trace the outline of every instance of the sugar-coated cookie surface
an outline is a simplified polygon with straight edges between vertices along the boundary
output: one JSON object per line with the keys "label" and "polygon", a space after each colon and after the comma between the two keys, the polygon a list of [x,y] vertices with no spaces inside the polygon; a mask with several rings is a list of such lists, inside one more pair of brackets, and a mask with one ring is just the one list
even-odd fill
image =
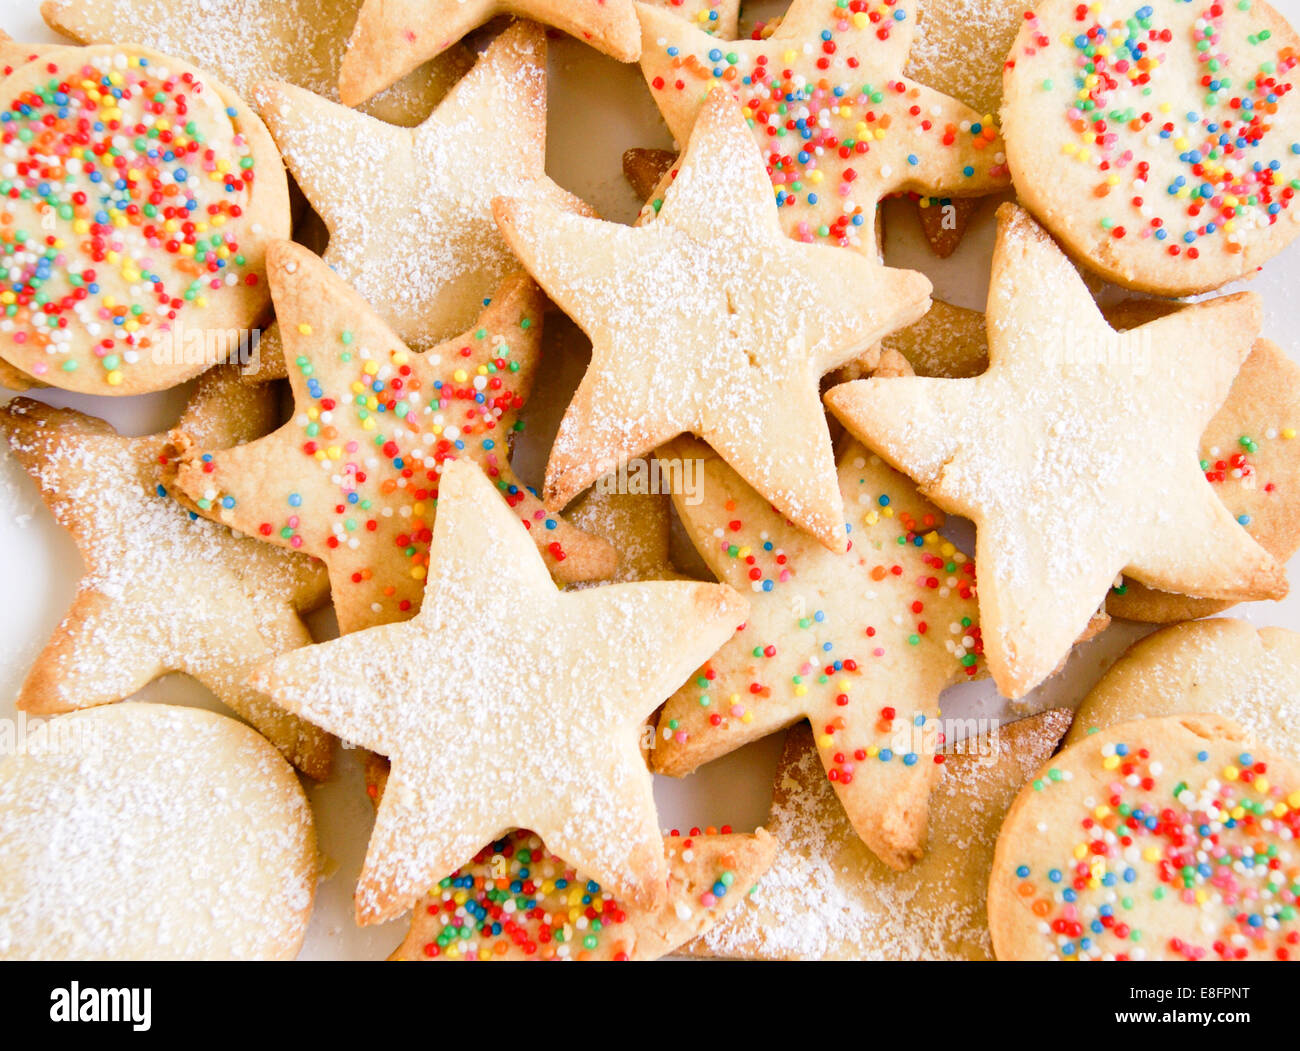
{"label": "sugar-coated cookie surface", "polygon": [[1069,724],[1070,712],[1057,709],[995,728],[990,734],[949,745],[935,791],[926,852],[907,872],[893,871],[868,852],[851,827],[823,772],[808,728],[791,729],[777,772],[770,823],[778,847],[771,867],[745,901],[686,949],[696,955],[773,960],[992,960],[985,899],[998,828],[1021,785],[1051,753]]}
{"label": "sugar-coated cookie surface", "polygon": [[1010,185],[998,128],[968,106],[902,75],[912,41],[915,4],[902,0],[797,0],[768,38],[723,44],[659,7],[638,5],[643,31],[642,72],[677,142],[685,144],[703,102],[716,85],[735,95],[744,106],[775,189],[784,230],[795,239],[874,251],[873,222],[878,200],[891,193],[910,190],[938,195],[980,196]]}
{"label": "sugar-coated cookie surface", "polygon": [[1068,739],[1071,744],[1115,724],[1142,718],[1202,712],[1221,714],[1241,724],[1253,737],[1285,755],[1300,756],[1300,633],[1277,627],[1257,628],[1242,620],[1216,618],[1173,625],[1151,634],[1128,649],[1082,701]]}
{"label": "sugar-coated cookie surface", "polygon": [[301,945],[311,910],[318,872],[311,808],[292,770],[260,735],[234,720],[199,709],[132,703],[65,716],[48,725],[44,746],[0,761],[0,960],[211,960],[294,959]]}
{"label": "sugar-coated cookie surface", "polygon": [[[981,628],[987,665],[1004,696],[1018,698],[1053,672],[1090,621],[1121,571],[1155,587],[1215,598],[1281,597],[1286,594],[1285,569],[1227,512],[1203,474],[1196,451],[1201,435],[1225,399],[1259,329],[1260,303],[1250,292],[1204,301],[1125,333],[1108,326],[1079,274],[1047,235],[1024,211],[1008,204],[1001,206],[987,314],[989,371],[970,379],[895,378],[859,380],[830,389],[825,401],[854,435],[920,483],[921,491],[943,509],[969,517],[976,523]],[[1141,475],[1130,470],[1126,450],[1134,443],[1144,451]]]}
{"label": "sugar-coated cookie surface", "polygon": [[[280,550],[190,514],[172,495],[167,474],[177,455],[169,433],[123,437],[98,418],[17,398],[0,408],[0,435],[38,487],[56,522],[72,534],[86,566],[69,610],[34,663],[15,700],[21,710],[46,715],[121,701],[168,671],[192,675],[277,745],[293,764],[318,780],[329,773],[332,750],[330,735],[273,704],[245,681],[258,662],[312,641],[300,614],[323,604],[329,591],[322,567],[304,555]],[[263,435],[274,420],[274,393],[241,383],[230,365],[208,372],[199,382],[179,426],[216,449]]]}
{"label": "sugar-coated cookie surface", "polygon": [[472,862],[444,879],[414,908],[410,933],[389,959],[413,961],[501,961],[546,960],[605,961],[652,960],[668,954],[739,906],[771,861],[777,844],[762,828],[754,834],[674,833],[663,838],[668,864],[668,897],[658,909],[625,904],[548,851],[537,835],[518,829],[479,852]]}
{"label": "sugar-coated cookie surface", "polygon": [[[329,98],[337,98],[339,70],[347,40],[355,24],[362,0],[90,0],[43,0],[41,15],[52,28],[83,43],[137,42],[191,62],[219,76],[246,97],[260,80],[283,80]],[[364,111],[383,120],[402,125],[418,124],[472,62],[467,50],[455,46],[363,104]]]}
{"label": "sugar-coated cookie surface", "polygon": [[286,350],[295,402],[294,418],[273,434],[224,452],[190,448],[177,478],[202,513],[258,538],[321,558],[329,569],[335,610],[343,633],[410,617],[418,610],[425,584],[441,470],[452,459],[468,458],[481,465],[526,527],[555,578],[562,583],[610,576],[617,558],[610,544],[577,530],[545,507],[513,474],[509,460],[511,443],[523,426],[520,416],[537,368],[545,299],[524,273],[506,279],[473,328],[456,339],[419,354],[409,349],[319,257],[299,245],[275,241],[268,251],[268,273]]}
{"label": "sugar-coated cookie surface", "polygon": [[1068,0],[1043,0],[1024,21],[1007,62],[1002,113],[1009,161],[1021,201],[1089,268],[1126,287],[1175,296],[1206,291],[1249,273],[1280,251],[1300,230],[1300,211],[1294,199],[1300,184],[1300,95],[1295,94],[1300,37],[1280,14],[1261,0],[1221,3],[1216,0],[1103,0],[1087,5]]}
{"label": "sugar-coated cookie surface", "polygon": [[[6,107],[0,115],[0,147],[12,184],[0,223],[0,293],[7,308],[0,324],[0,357],[38,380],[66,389],[98,394],[133,394],[170,387],[193,377],[238,347],[239,336],[260,322],[268,304],[262,261],[266,238],[289,235],[288,184],[276,150],[262,122],[227,86],[179,60],[133,45],[51,49],[4,78]],[[192,354],[185,332],[203,335],[204,354]]]}
{"label": "sugar-coated cookie surface", "polygon": [[424,603],[416,618],[351,634],[269,662],[252,679],[279,703],[390,759],[393,768],[381,801],[356,896],[356,915],[361,924],[393,919],[505,831],[523,826],[535,830],[552,850],[616,894],[653,909],[667,894],[667,870],[648,772],[639,747],[645,718],[692,669],[731,635],[748,610],[744,599],[723,585],[679,582],[630,583],[570,592],[558,592],[536,547],[494,486],[474,463],[458,460],[444,466]]}
{"label": "sugar-coated cookie surface", "polygon": [[1254,742],[1242,727],[1221,715],[1190,714],[1116,724],[1062,751],[1021,791],[1000,833],[989,887],[989,925],[999,960],[1194,960],[1293,959],[1300,951],[1300,920],[1295,901],[1300,889],[1300,764]]}
{"label": "sugar-coated cookie surface", "polygon": [[974,677],[981,669],[974,563],[938,533],[944,516],[917,494],[914,485],[856,442],[847,442],[837,467],[851,542],[847,554],[834,554],[790,525],[700,441],[680,439],[661,448],[659,456],[699,464],[698,496],[674,495],[675,505],[689,536],[716,577],[752,597],[746,624],[669,699],[658,721],[658,741],[651,754],[653,769],[679,777],[754,740],[806,718],[827,776],[856,831],[877,857],[893,868],[904,869],[922,855],[930,791],[939,775],[939,694],[948,686]]}

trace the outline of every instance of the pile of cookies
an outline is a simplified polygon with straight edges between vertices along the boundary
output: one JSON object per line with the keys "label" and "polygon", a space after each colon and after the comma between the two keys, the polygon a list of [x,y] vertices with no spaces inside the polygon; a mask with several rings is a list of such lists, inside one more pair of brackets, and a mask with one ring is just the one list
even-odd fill
{"label": "pile of cookies", "polygon": [[[1300,634],[1207,617],[1238,602],[1286,596],[1286,563],[1300,545],[1300,372],[1262,333],[1263,303],[1253,291],[1209,294],[1270,264],[1300,230],[1300,36],[1263,1],[797,0],[741,37],[740,0],[283,0],[177,6],[168,0],[45,0],[43,16],[77,45],[0,44],[0,383],[35,393],[0,406],[0,432],[86,563],[72,607],[24,679],[16,707],[51,720],[0,768],[0,958],[293,958],[301,947],[323,869],[301,779],[328,780],[337,741],[364,748],[375,822],[354,898],[359,925],[412,916],[395,960],[650,959],[675,952],[766,959],[1300,959]],[[623,163],[644,206],[633,226],[608,221],[546,175],[548,34],[565,33],[640,71],[681,152],[630,150]],[[661,829],[651,772],[678,776],[787,728],[767,829]],[[1122,657],[1080,705],[963,732],[939,712],[945,689],[986,676],[1010,702],[1025,698],[1114,617],[1165,626]],[[935,300],[925,275],[883,264],[882,200],[911,199],[936,256],[954,251],[982,198],[1001,195],[985,314]],[[562,415],[537,491],[511,465],[535,387],[562,368],[543,332],[575,322],[591,358]],[[102,398],[167,390],[190,382],[185,412],[166,432],[131,438],[42,390]],[[241,719],[128,698],[174,670],[196,678]],[[339,637],[315,643],[304,618],[330,606]],[[974,523],[974,546],[959,544],[946,514]]]}

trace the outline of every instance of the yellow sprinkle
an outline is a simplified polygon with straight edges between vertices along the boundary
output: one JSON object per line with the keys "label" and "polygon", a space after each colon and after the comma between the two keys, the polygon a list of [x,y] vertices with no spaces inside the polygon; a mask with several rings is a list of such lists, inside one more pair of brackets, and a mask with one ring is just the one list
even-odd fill
{"label": "yellow sprinkle", "polygon": [[297,326],[297,330],[300,334],[309,335],[312,333],[312,327],[306,323],[299,323]]}

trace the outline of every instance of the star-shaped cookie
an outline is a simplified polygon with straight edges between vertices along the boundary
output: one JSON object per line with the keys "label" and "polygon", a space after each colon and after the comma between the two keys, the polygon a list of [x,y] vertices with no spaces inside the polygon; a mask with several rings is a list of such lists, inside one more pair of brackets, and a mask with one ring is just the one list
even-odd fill
{"label": "star-shaped cookie", "polygon": [[441,470],[454,458],[472,459],[486,472],[526,528],[558,583],[597,579],[613,574],[617,558],[612,546],[547,512],[510,470],[510,442],[523,426],[518,416],[532,385],[540,348],[544,297],[522,272],[506,281],[470,332],[425,352],[412,352],[318,256],[297,244],[273,241],[268,253],[268,277],[286,345],[295,407],[292,419],[274,433],[235,448],[211,453],[188,439],[177,482],[201,512],[247,534],[319,557],[329,570],[334,604],[342,633],[410,617],[419,609],[428,567]]}
{"label": "star-shaped cookie", "polygon": [[[324,259],[408,342],[422,349],[472,326],[485,298],[518,266],[494,224],[490,202],[498,195],[512,195],[590,214],[588,207],[545,177],[546,41],[541,27],[519,22],[500,35],[424,123],[411,129],[394,127],[286,83],[263,83],[254,92],[261,112],[294,177],[330,231]],[[261,353],[272,360],[280,353],[277,329],[262,342]]]}
{"label": "star-shaped cookie", "polygon": [[594,345],[590,366],[561,424],[547,469],[545,495],[548,506],[560,508],[597,478],[686,431],[699,435],[788,518],[835,550],[845,546],[844,526],[831,445],[817,391],[820,376],[854,358],[888,333],[919,318],[929,305],[930,282],[915,272],[885,269],[873,258],[792,241],[784,235],[761,160],[735,101],[719,92],[706,104],[657,217],[635,229],[566,213],[544,202],[512,199],[497,202],[497,218],[506,239],[549,296],[582,327]]}
{"label": "star-shaped cookie", "polygon": [[718,579],[752,595],[748,622],[663,707],[652,764],[656,771],[677,776],[804,718],[811,724],[825,770],[855,829],[872,851],[892,868],[904,869],[919,857],[924,840],[928,797],[938,775],[936,758],[940,691],[978,673],[980,648],[973,563],[938,533],[944,516],[918,495],[913,484],[853,441],[840,456],[838,478],[848,515],[850,548],[836,555],[794,528],[701,442],[680,438],[660,449],[659,455],[702,463],[698,502],[676,497],[674,503],[690,538]]}
{"label": "star-shaped cookie", "polygon": [[800,725],[790,731],[777,773],[769,824],[779,847],[771,867],[747,899],[685,950],[694,955],[775,960],[993,960],[985,903],[999,827],[1021,786],[1049,758],[1071,722],[1068,710],[1053,709],[949,746],[934,795],[927,849],[923,858],[907,872],[892,871],[870,854],[854,833],[823,775],[809,731]]}
{"label": "star-shaped cookie", "polygon": [[[123,438],[97,418],[19,398],[0,408],[0,429],[14,455],[35,481],[57,522],[72,534],[86,565],[72,607],[34,665],[16,699],[19,709],[45,715],[121,701],[170,670],[190,674],[261,731],[297,767],[318,780],[328,774],[333,743],[327,734],[277,706],[245,682],[253,666],[312,641],[298,613],[323,605],[327,591],[323,567],[305,556],[283,552],[190,514],[167,494],[162,475],[174,452],[168,433]],[[264,434],[274,418],[272,391],[240,383],[232,368],[220,368],[205,375],[179,424],[215,449]]]}
{"label": "star-shaped cookie", "polygon": [[747,613],[747,602],[725,585],[678,582],[622,584],[565,593],[556,589],[534,544],[488,479],[471,462],[453,461],[444,468],[424,603],[416,618],[356,633],[273,660],[252,677],[276,702],[392,760],[392,773],[382,800],[355,898],[360,924],[390,920],[509,828],[534,829],[555,852],[616,894],[651,908],[666,900],[668,873],[647,770],[638,743],[646,715],[702,660],[728,638]]}
{"label": "star-shaped cookie", "polygon": [[1217,598],[1280,597],[1286,593],[1285,569],[1248,535],[1219,501],[1200,468],[1197,449],[1202,431],[1222,403],[1259,330],[1260,301],[1248,292],[1203,302],[1121,334],[1107,325],[1079,274],[1046,234],[1020,208],[1001,206],[987,314],[991,368],[981,376],[960,380],[913,378],[859,380],[830,389],[825,401],[853,434],[919,482],[922,492],[946,509],[976,522],[980,617],[988,668],[1005,696],[1019,698],[1057,667],[1121,572],[1161,589]]}
{"label": "star-shaped cookie", "polygon": [[413,911],[410,933],[389,959],[401,961],[515,961],[552,960],[603,961],[653,960],[669,954],[740,906],[770,863],[777,848],[773,838],[760,828],[755,834],[713,833],[665,836],[663,842],[669,869],[667,899],[658,909],[625,904],[549,852],[535,834],[519,829],[479,852],[473,861],[442,880]]}
{"label": "star-shaped cookie", "polygon": [[738,97],[765,160],[786,232],[797,239],[874,252],[873,222],[878,201],[890,194],[909,190],[939,196],[981,196],[1010,186],[999,130],[968,106],[903,76],[913,34],[913,4],[908,0],[887,0],[869,4],[860,0],[795,0],[781,24],[767,38],[723,44],[658,7],[637,5],[643,28],[642,72],[675,139],[686,142],[703,102],[716,84]]}
{"label": "star-shaped cookie", "polygon": [[637,60],[641,49],[640,35],[631,0],[364,0],[339,73],[339,95],[346,105],[355,106],[368,99],[426,61],[438,55],[494,16],[508,13],[556,27],[625,63]]}
{"label": "star-shaped cookie", "polygon": [[[50,27],[83,43],[116,43],[128,39],[184,59],[218,75],[246,98],[259,80],[283,80],[329,98],[338,97],[338,77],[347,39],[355,23],[361,0],[205,0],[200,4],[181,0],[43,0],[40,13]],[[367,102],[365,111],[383,120],[402,125],[419,124],[473,61],[468,50],[455,46]]]}

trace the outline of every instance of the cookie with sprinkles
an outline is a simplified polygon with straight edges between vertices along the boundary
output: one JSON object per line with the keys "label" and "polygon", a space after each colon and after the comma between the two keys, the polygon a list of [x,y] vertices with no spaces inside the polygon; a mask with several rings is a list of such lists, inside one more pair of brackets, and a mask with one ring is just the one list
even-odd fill
{"label": "cookie with sprinkles", "polygon": [[[169,433],[124,438],[99,419],[19,397],[0,407],[0,434],[35,483],[56,522],[71,533],[86,565],[70,610],[32,667],[15,700],[20,710],[47,716],[122,701],[162,674],[178,670],[195,678],[274,743],[296,767],[318,780],[329,773],[333,742],[329,735],[278,707],[245,682],[253,667],[277,654],[312,642],[299,613],[324,605],[328,592],[323,566],[304,555],[281,551],[192,515],[169,495],[164,476],[176,453]],[[241,383],[230,366],[205,374],[178,425],[214,449],[264,435],[274,422],[274,392]]]}
{"label": "cookie with sprinkles", "polygon": [[311,807],[292,769],[262,736],[234,720],[205,710],[162,704],[127,704],[69,715],[45,724],[42,746],[29,739],[29,748],[0,762],[0,960],[291,960],[298,954],[310,916],[319,872]]}
{"label": "cookie with sprinkles", "polygon": [[868,851],[849,823],[822,769],[810,728],[800,725],[790,730],[777,772],[769,822],[778,845],[771,867],[743,903],[685,948],[691,955],[768,960],[993,960],[987,922],[986,893],[999,829],[1022,784],[1050,757],[1071,721],[1068,710],[1054,709],[949,744],[933,798],[926,852],[916,865],[902,873],[889,868]]}
{"label": "cookie with sprinkles", "polygon": [[235,352],[269,305],[262,264],[265,241],[289,233],[288,184],[274,144],[259,118],[224,84],[179,60],[132,45],[54,49],[17,68],[3,80],[0,145],[6,164],[6,204],[0,215],[0,305],[0,358],[44,383],[84,393],[124,395],[163,389],[185,381]]}
{"label": "cookie with sprinkles", "polygon": [[[900,378],[859,380],[830,389],[825,400],[851,433],[918,482],[922,493],[946,510],[972,519],[977,529],[975,557],[980,569],[979,607],[985,658],[1001,693],[1014,700],[1054,672],[1122,572],[1157,588],[1219,599],[1277,598],[1287,594],[1285,569],[1230,515],[1204,476],[1197,453],[1200,436],[1221,405],[1260,328],[1260,303],[1251,292],[1198,303],[1124,333],[1108,326],[1079,274],[1046,233],[1022,210],[1006,203],[1001,206],[986,320],[990,361],[989,371],[969,379]],[[1129,449],[1141,449],[1141,471],[1131,469]]]}
{"label": "cookie with sprinkles", "polygon": [[839,458],[838,480],[848,515],[849,550],[836,555],[792,526],[701,442],[680,438],[659,450],[674,463],[700,463],[699,497],[676,496],[674,503],[691,539],[716,577],[752,597],[747,623],[670,698],[660,716],[651,766],[658,772],[681,776],[754,740],[807,719],[828,778],[858,835],[887,866],[902,870],[922,856],[929,796],[939,775],[939,694],[947,687],[974,677],[981,669],[974,564],[939,532],[944,516],[917,494],[914,484],[852,441]]}
{"label": "cookie with sprinkles", "polygon": [[[290,170],[330,232],[324,259],[409,345],[423,350],[473,326],[483,302],[518,265],[497,229],[491,211],[492,198],[505,194],[544,201],[558,208],[591,214],[589,207],[545,176],[547,47],[542,28],[521,21],[502,33],[430,116],[416,128],[398,128],[286,83],[265,83],[253,92]],[[277,326],[263,342],[263,355],[277,355],[281,344]]]}
{"label": "cookie with sprinkles", "polygon": [[1255,743],[1241,726],[1219,715],[1191,714],[1122,722],[1063,750],[1020,792],[999,834],[989,889],[989,927],[998,960],[1290,960],[1300,953],[1300,927],[1295,901],[1300,893],[1300,763]]}
{"label": "cookie with sprinkles", "polygon": [[593,359],[561,424],[546,471],[546,505],[561,508],[596,479],[682,433],[692,432],[708,441],[730,465],[790,519],[834,550],[847,543],[831,445],[816,385],[823,374],[857,357],[886,334],[919,318],[929,305],[930,282],[919,273],[884,268],[872,257],[794,242],[784,235],[762,163],[736,102],[719,92],[706,103],[658,214],[635,229],[574,215],[540,202],[516,199],[497,201],[497,218],[506,239],[549,296],[581,326],[593,343]]}
{"label": "cookie with sprinkles", "polygon": [[551,512],[515,476],[508,461],[539,359],[544,298],[523,273],[506,280],[470,332],[420,354],[409,349],[317,255],[291,242],[273,242],[268,252],[268,275],[284,339],[295,406],[291,419],[270,435],[222,452],[186,440],[177,483],[201,513],[256,538],[319,557],[329,570],[334,607],[343,633],[414,616],[419,608],[429,564],[441,471],[453,459],[466,458],[479,464],[523,524],[559,584],[608,577],[615,570],[616,554],[610,543],[582,532]]}
{"label": "cookie with sprinkles", "polygon": [[1173,625],[1151,634],[1128,649],[1082,701],[1068,740],[1072,744],[1112,725],[1137,719],[1202,712],[1217,713],[1240,723],[1254,737],[1282,754],[1300,755],[1300,633],[1277,627],[1258,628],[1240,619],[1216,618]]}
{"label": "cookie with sprinkles", "polygon": [[339,71],[339,93],[345,105],[355,106],[375,95],[422,63],[438,55],[498,14],[509,14],[554,26],[624,63],[637,60],[641,49],[639,31],[631,0],[364,0]]}
{"label": "cookie with sprinkles", "polygon": [[441,880],[413,910],[410,933],[389,959],[401,961],[532,961],[536,960],[645,961],[668,955],[709,928],[741,904],[771,862],[777,844],[761,827],[755,834],[701,832],[663,837],[669,871],[667,900],[655,910],[623,902],[549,852],[536,834],[517,829],[479,852],[472,862]]}
{"label": "cookie with sprinkles", "polygon": [[1281,15],[1261,0],[1151,0],[1147,2],[1045,0],[1025,19],[1007,63],[1003,109],[1008,157],[1021,201],[1089,268],[1124,287],[1167,295],[1184,295],[1213,289],[1252,272],[1284,248],[1300,230],[1300,98],[1294,92],[1300,70],[1300,37]]}
{"label": "cookie with sprinkles", "polygon": [[444,467],[424,601],[416,618],[358,632],[275,659],[252,677],[277,702],[392,761],[356,894],[357,922],[368,924],[395,918],[490,843],[514,827],[532,828],[559,856],[627,902],[657,908],[666,900],[668,870],[640,740],[645,718],[706,656],[727,640],[748,612],[746,600],[724,585],[680,582],[629,583],[569,592],[557,590],[535,545],[494,485],[472,462],[454,460]]}
{"label": "cookie with sprinkles", "polygon": [[[43,0],[40,13],[50,27],[82,43],[113,43],[127,39],[184,59],[216,74],[246,97],[261,80],[282,80],[334,100],[338,98],[338,76],[348,38],[354,26],[362,0],[175,0]],[[457,45],[404,77],[365,103],[361,109],[380,119],[399,125],[419,124],[473,62],[471,53]]]}
{"label": "cookie with sprinkles", "polygon": [[877,203],[888,194],[911,191],[937,196],[980,196],[1008,188],[1009,178],[998,128],[968,106],[902,75],[912,40],[914,5],[903,0],[796,0],[778,27],[766,38],[723,44],[658,8],[638,5],[643,31],[642,72],[675,139],[686,142],[706,97],[718,86],[739,99],[765,163],[785,231],[798,240],[874,251],[873,227]]}

